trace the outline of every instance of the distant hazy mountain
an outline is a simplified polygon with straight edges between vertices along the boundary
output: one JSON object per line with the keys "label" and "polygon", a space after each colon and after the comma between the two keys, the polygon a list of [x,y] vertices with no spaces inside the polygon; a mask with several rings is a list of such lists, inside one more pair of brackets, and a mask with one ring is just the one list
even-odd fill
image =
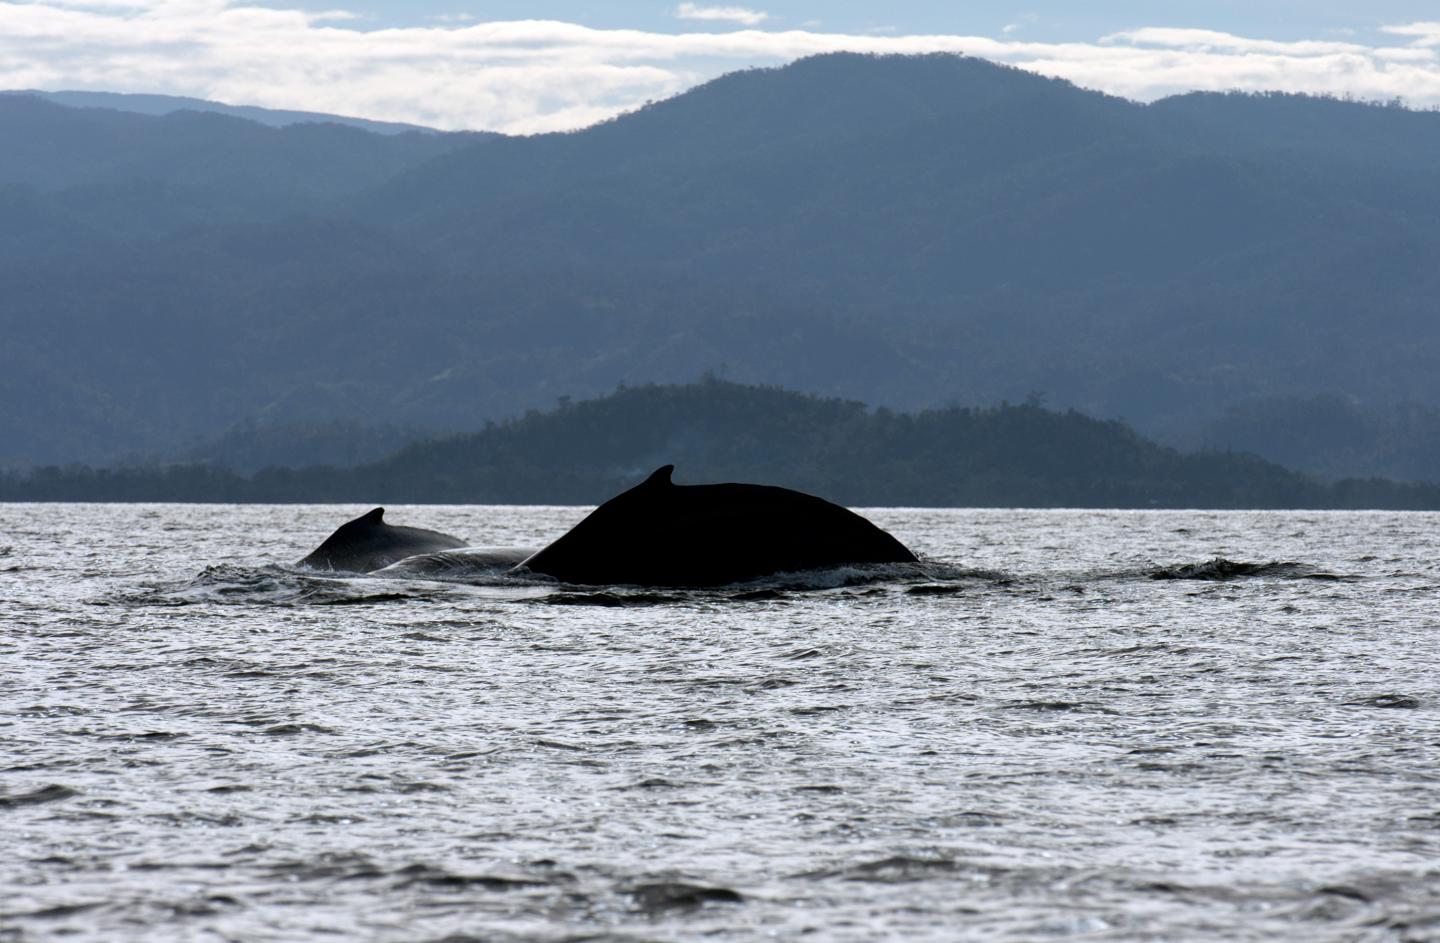
{"label": "distant hazy mountain", "polygon": [[0,412],[0,464],[178,451],[253,415],[280,424],[366,423],[462,430],[526,409],[646,381],[689,381],[706,372],[907,408],[1027,398],[1128,420],[1168,441],[1224,445],[1230,407],[1335,394],[1355,403],[1440,405],[1440,163],[1440,114],[1292,96],[1188,95],[1144,106],[969,58],[835,55],[735,74],[583,132],[520,138],[374,134],[322,124],[272,129],[230,117],[181,112],[158,118],[0,96],[0,166],[0,392],[17,406]]}
{"label": "distant hazy mountain", "polygon": [[33,95],[67,107],[108,109],[157,116],[165,115],[178,111],[211,112],[244,119],[272,127],[284,127],[296,124],[311,123],[341,124],[380,134],[397,134],[409,132],[434,132],[431,128],[406,123],[388,122],[314,112],[270,109],[252,106],[238,106],[200,99],[179,96],[85,91],[54,91],[22,90],[3,94]]}
{"label": "distant hazy mountain", "polygon": [[135,204],[132,210],[145,215],[147,202],[163,202],[166,194],[203,191],[216,201],[218,214],[207,221],[222,224],[253,215],[254,208],[245,205],[259,196],[283,196],[286,202],[270,209],[268,215],[293,213],[309,202],[356,195],[416,166],[485,136],[410,132],[380,135],[340,124],[293,124],[281,129],[218,113],[183,110],[157,116],[108,109],[72,108],[30,95],[0,95],[0,129],[5,145],[0,148],[0,186],[17,185],[47,193],[74,218],[105,226],[110,203],[120,198]]}

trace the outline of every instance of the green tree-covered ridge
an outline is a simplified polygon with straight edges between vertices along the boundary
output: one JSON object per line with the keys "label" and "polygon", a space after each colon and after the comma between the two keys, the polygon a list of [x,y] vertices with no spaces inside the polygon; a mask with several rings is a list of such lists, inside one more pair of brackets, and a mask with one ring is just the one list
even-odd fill
{"label": "green tree-covered ridge", "polygon": [[678,483],[736,480],[785,485],[853,506],[1002,506],[1220,508],[1440,508],[1440,486],[1370,480],[1324,483],[1246,454],[1215,452],[1184,454],[1145,439],[1123,423],[1045,408],[1037,401],[981,409],[956,407],[908,413],[871,409],[859,402],[709,379],[695,384],[624,387],[609,395],[486,426],[481,432],[412,444],[379,462],[348,468],[265,469],[250,477],[203,465],[107,470],[45,468],[0,479],[0,497],[9,500],[81,500],[592,504],[634,484],[660,464],[674,463]]}

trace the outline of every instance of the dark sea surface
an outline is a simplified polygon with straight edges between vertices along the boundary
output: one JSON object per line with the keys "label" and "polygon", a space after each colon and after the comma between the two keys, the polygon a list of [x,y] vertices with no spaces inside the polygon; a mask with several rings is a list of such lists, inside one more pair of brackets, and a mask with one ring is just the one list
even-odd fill
{"label": "dark sea surface", "polygon": [[[1178,940],[1435,941],[1440,929],[1440,515],[1404,513],[866,510],[927,560],[922,566],[812,574],[705,592],[567,587],[503,577],[452,554],[381,577],[326,577],[289,566],[362,506],[0,505],[0,941],[606,940]],[[485,546],[541,546],[581,517],[582,508],[390,507],[387,520],[446,530]]]}

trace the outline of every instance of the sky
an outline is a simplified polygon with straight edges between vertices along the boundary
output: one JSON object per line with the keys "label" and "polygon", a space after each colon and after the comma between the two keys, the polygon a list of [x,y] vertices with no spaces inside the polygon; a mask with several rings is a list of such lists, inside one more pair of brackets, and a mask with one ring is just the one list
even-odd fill
{"label": "sky", "polygon": [[580,128],[739,68],[779,66],[802,56],[844,50],[884,53],[959,52],[1070,80],[1079,85],[1143,101],[1191,90],[1282,90],[1403,101],[1414,107],[1440,107],[1440,0],[1040,0],[951,0],[763,0],[579,2],[560,0],[0,0],[0,89],[88,90],[186,95],[234,104],[327,112],[443,128],[529,133]]}

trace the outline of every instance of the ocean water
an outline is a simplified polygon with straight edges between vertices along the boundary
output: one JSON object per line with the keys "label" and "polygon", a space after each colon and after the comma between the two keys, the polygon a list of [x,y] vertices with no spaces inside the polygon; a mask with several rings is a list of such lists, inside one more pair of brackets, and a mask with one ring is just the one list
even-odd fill
{"label": "ocean water", "polygon": [[[376,578],[308,575],[288,566],[363,507],[0,504],[0,941],[599,940],[1440,940],[1440,516],[1427,514],[1054,511],[874,509],[864,512],[926,557],[921,567],[826,572],[707,592],[586,589],[510,579],[453,561]],[[489,546],[539,546],[580,518],[583,508],[391,507],[388,520],[449,531]]]}

